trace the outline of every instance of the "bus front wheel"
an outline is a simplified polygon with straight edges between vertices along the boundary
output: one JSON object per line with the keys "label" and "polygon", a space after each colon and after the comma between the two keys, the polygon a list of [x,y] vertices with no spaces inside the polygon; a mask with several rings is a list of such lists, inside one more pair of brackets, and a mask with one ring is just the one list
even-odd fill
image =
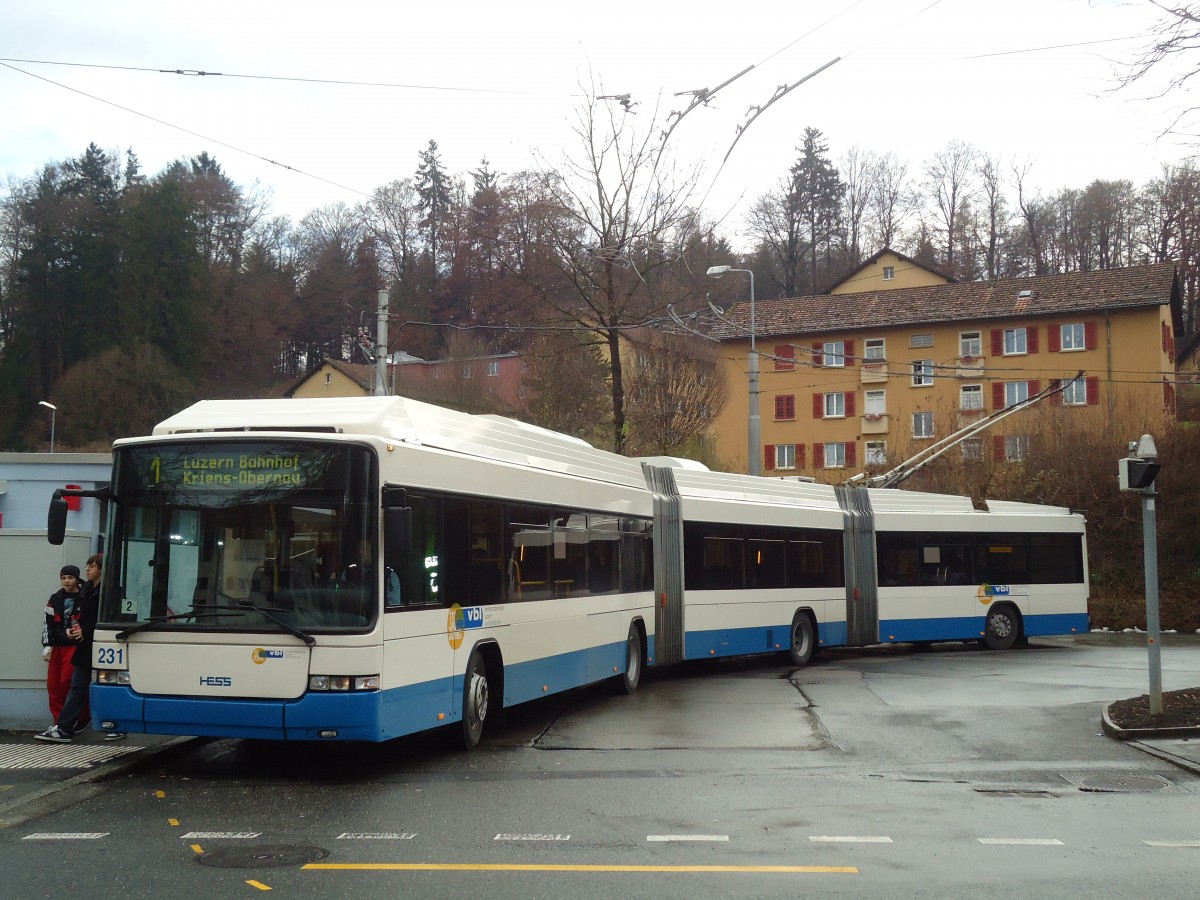
{"label": "bus front wheel", "polygon": [[805,666],[810,662],[815,651],[816,643],[814,628],[812,621],[806,613],[799,611],[795,614],[790,631],[790,643],[787,655],[789,663],[796,666]]}
{"label": "bus front wheel", "polygon": [[472,654],[464,677],[462,716],[462,737],[465,748],[471,750],[479,744],[488,713],[489,703],[489,689],[486,666],[483,655],[476,649]]}
{"label": "bus front wheel", "polygon": [[986,647],[993,650],[1007,650],[1013,647],[1020,634],[1020,625],[1018,614],[1011,606],[1001,604],[991,608],[987,613],[983,641]]}

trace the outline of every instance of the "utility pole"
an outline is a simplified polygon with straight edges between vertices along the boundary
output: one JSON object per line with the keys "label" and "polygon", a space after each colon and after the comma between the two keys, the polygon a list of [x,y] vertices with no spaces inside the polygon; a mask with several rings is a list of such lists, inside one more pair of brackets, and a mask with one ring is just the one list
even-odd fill
{"label": "utility pole", "polygon": [[374,396],[384,396],[389,393],[387,385],[388,337],[387,331],[389,295],[388,291],[378,291],[377,332],[375,351],[376,378]]}
{"label": "utility pole", "polygon": [[1159,595],[1156,534],[1155,479],[1160,468],[1155,442],[1149,434],[1144,434],[1139,441],[1128,443],[1131,456],[1119,460],[1119,486],[1122,491],[1139,493],[1142,499],[1143,513],[1143,532],[1148,660],[1149,670],[1149,708],[1151,717],[1161,715],[1163,711],[1160,646]]}

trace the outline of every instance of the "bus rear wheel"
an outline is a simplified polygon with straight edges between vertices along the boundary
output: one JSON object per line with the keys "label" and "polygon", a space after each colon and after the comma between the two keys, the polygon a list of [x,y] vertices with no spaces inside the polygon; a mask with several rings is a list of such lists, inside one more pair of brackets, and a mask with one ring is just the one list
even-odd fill
{"label": "bus rear wheel", "polygon": [[801,667],[807,665],[811,660],[814,654],[816,645],[815,634],[812,621],[807,614],[798,610],[793,619],[790,631],[790,642],[787,654],[789,663]]}
{"label": "bus rear wheel", "polygon": [[483,655],[476,649],[472,654],[464,677],[462,715],[462,738],[465,749],[473,749],[479,744],[489,709],[489,689],[486,666]]}
{"label": "bus rear wheel", "polygon": [[1012,607],[1004,604],[1000,604],[991,608],[987,613],[983,641],[986,647],[993,650],[1007,650],[1013,647],[1020,634],[1020,625],[1018,615]]}
{"label": "bus rear wheel", "polygon": [[625,672],[613,680],[619,693],[632,694],[636,692],[639,686],[642,673],[644,654],[641,633],[636,623],[631,623],[626,642]]}

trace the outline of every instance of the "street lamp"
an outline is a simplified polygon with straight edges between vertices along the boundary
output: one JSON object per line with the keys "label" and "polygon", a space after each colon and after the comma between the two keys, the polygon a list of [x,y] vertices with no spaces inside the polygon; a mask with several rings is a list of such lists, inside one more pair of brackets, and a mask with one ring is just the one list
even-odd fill
{"label": "street lamp", "polygon": [[759,384],[758,380],[759,364],[755,340],[755,300],[754,277],[752,270],[734,268],[729,265],[719,265],[707,268],[706,275],[717,280],[730,272],[741,272],[749,275],[750,283],[750,344],[748,374],[749,386],[748,445],[748,472],[752,475],[761,475],[759,399]]}
{"label": "street lamp", "polygon": [[51,425],[50,448],[50,453],[54,453],[55,428],[56,406],[46,401],[40,401],[38,405],[48,408],[51,412]]}

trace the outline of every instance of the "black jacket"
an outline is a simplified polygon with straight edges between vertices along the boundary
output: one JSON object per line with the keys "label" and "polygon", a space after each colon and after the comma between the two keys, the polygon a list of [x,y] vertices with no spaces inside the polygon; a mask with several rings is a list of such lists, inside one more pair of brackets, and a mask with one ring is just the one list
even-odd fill
{"label": "black jacket", "polygon": [[81,602],[83,597],[82,591],[72,594],[60,589],[48,599],[45,609],[45,621],[42,638],[42,646],[77,646],[80,642],[69,639],[66,632],[73,620],[79,618],[82,614]]}
{"label": "black jacket", "polygon": [[81,584],[80,593],[80,616],[79,621],[83,634],[83,641],[76,642],[77,650],[72,660],[74,666],[91,668],[94,633],[97,625],[98,613],[99,589],[92,586],[90,582],[85,581]]}

